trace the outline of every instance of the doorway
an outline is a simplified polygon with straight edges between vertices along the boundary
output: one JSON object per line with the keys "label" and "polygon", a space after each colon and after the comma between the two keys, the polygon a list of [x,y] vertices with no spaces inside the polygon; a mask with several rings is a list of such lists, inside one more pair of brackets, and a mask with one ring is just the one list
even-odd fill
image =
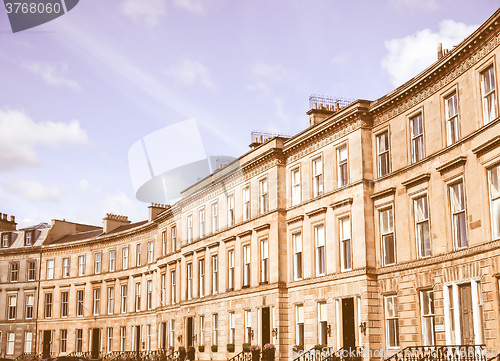
{"label": "doorway", "polygon": [[461,340],[463,345],[474,344],[475,338],[474,332],[473,317],[472,295],[471,292],[471,285],[472,284],[468,283],[463,285],[459,285],[460,312],[461,334]]}
{"label": "doorway", "polygon": [[266,344],[271,342],[270,331],[271,326],[270,311],[270,307],[263,307],[262,310],[262,347]]}
{"label": "doorway", "polygon": [[345,350],[353,350],[355,347],[355,342],[356,338],[355,333],[355,327],[354,302],[354,298],[346,298],[342,300],[342,324],[343,346]]}
{"label": "doorway", "polygon": [[186,340],[188,348],[190,346],[194,346],[193,343],[193,317],[188,317],[186,321],[186,335],[187,339]]}

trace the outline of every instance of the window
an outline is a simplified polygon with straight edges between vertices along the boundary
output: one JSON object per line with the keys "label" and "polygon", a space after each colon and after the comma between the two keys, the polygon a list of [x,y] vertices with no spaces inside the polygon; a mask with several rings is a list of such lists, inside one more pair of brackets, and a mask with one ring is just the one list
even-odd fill
{"label": "window", "polygon": [[146,326],[146,352],[150,352],[151,350],[151,325],[149,324],[147,325]]}
{"label": "window", "polygon": [[341,265],[342,271],[348,270],[352,269],[352,245],[351,238],[350,217],[344,217],[339,220],[340,226],[341,255]]}
{"label": "window", "polygon": [[47,260],[46,265],[46,279],[49,280],[54,279],[54,261],[53,259],[51,260]]}
{"label": "window", "polygon": [[68,307],[69,295],[68,291],[65,291],[61,292],[61,312],[60,310],[61,315],[59,315],[63,318],[67,317],[68,315]]}
{"label": "window", "polygon": [[24,242],[25,246],[31,246],[33,243],[34,235],[34,231],[32,230],[30,231],[25,231],[25,233]]}
{"label": "window", "polygon": [[431,346],[435,344],[434,313],[434,295],[432,290],[420,291],[421,300],[422,334],[422,340],[424,346]]}
{"label": "window", "polygon": [[93,315],[96,316],[100,314],[100,298],[101,290],[100,288],[97,288],[93,289]]}
{"label": "window", "polygon": [[137,282],[135,285],[135,311],[138,312],[141,310],[141,283]]}
{"label": "window", "polygon": [[60,332],[60,353],[65,354],[67,351],[67,329],[61,329]]}
{"label": "window", "polygon": [[169,346],[173,348],[175,344],[175,321],[176,320],[172,319],[170,321],[170,329]]}
{"label": "window", "polygon": [[214,295],[218,293],[218,262],[217,255],[212,255],[212,294]]}
{"label": "window", "polygon": [[243,221],[250,219],[250,186],[245,186],[247,187],[243,188],[242,195],[242,201],[243,210],[242,208],[243,217]]}
{"label": "window", "polygon": [[94,273],[96,274],[100,274],[102,269],[102,252],[98,252],[94,254]]}
{"label": "window", "polygon": [[113,314],[114,312],[114,290],[115,290],[113,286],[109,286],[111,287],[107,287],[107,314]]}
{"label": "window", "polygon": [[318,302],[318,344],[323,345],[327,345],[327,306],[326,302]]}
{"label": "window", "polygon": [[172,252],[175,252],[177,249],[177,245],[176,238],[177,240],[176,234],[177,236],[176,227],[172,227],[171,230],[171,240]]}
{"label": "window", "polygon": [[465,205],[464,196],[463,183],[461,180],[460,182],[450,185],[449,189],[450,193],[450,202],[452,217],[452,225],[454,244],[456,249],[462,248],[467,246],[467,231],[466,224]]}
{"label": "window", "polygon": [[218,203],[214,203],[211,205],[212,219],[212,233],[214,233],[218,232],[219,227],[218,214]]}
{"label": "window", "polygon": [[25,331],[24,336],[24,353],[26,354],[30,354],[32,353],[32,349],[33,333],[30,331]]}
{"label": "window", "polygon": [[304,345],[304,309],[303,305],[296,305],[295,308],[296,325],[295,332],[295,343],[298,345]]}
{"label": "window", "polygon": [[387,175],[390,171],[390,160],[389,155],[390,157],[389,146],[389,134],[387,131],[378,135],[376,139],[377,141],[377,160],[378,176],[381,177]]}
{"label": "window", "polygon": [[244,310],[244,342],[249,344],[252,342],[251,338],[252,334],[251,321],[251,311],[249,310]]}
{"label": "window", "polygon": [[79,353],[83,352],[82,351],[83,341],[83,329],[76,329],[75,332],[75,342],[76,340],[75,347],[75,351]]}
{"label": "window", "polygon": [[243,248],[243,264],[244,262],[243,269],[243,287],[249,287],[250,285],[250,271],[251,273],[250,264],[250,259],[251,261],[250,254],[251,256],[250,249],[250,245],[245,245]]}
{"label": "window", "polygon": [[382,258],[384,266],[390,265],[396,263],[396,254],[394,232],[394,228],[393,211],[392,207],[387,209],[380,211],[380,227],[382,248],[383,256]]}
{"label": "window", "polygon": [[19,274],[19,263],[15,262],[11,262],[9,266],[10,266],[10,274],[9,279],[10,277],[10,282],[18,282]]}
{"label": "window", "polygon": [[126,327],[122,326],[120,328],[120,352],[124,352],[126,348]]}
{"label": "window", "polygon": [[161,306],[165,306],[166,304],[166,275],[167,274],[163,273],[161,275],[161,294],[160,296]]}
{"label": "window", "polygon": [[234,195],[231,195],[227,197],[227,207],[228,211],[227,220],[228,227],[234,226],[235,222],[234,202]]}
{"label": "window", "polygon": [[429,219],[428,210],[427,195],[424,195],[414,199],[414,210],[416,233],[416,238],[418,251],[418,255],[420,258],[429,256],[431,255],[430,234]]}
{"label": "window", "polygon": [[317,197],[323,194],[323,182],[322,163],[322,159],[323,158],[319,157],[312,161],[313,179],[313,197]]}
{"label": "window", "polygon": [[110,272],[114,272],[116,268],[116,250],[110,250],[109,253],[109,264],[108,271]]}
{"label": "window", "polygon": [[193,282],[193,267],[192,263],[187,263],[186,266],[186,276],[187,280],[186,291],[186,298],[187,300],[191,300],[192,298],[192,294],[193,288],[192,290]]}
{"label": "window", "polygon": [[25,301],[26,303],[26,319],[33,319],[34,301],[34,295],[32,294],[27,294],[26,297]]}
{"label": "window", "polygon": [[76,293],[76,312],[77,316],[83,316],[84,314],[84,290],[77,290]]}
{"label": "window", "polygon": [[488,171],[489,185],[489,189],[491,206],[491,216],[492,238],[496,239],[500,238],[500,165],[496,166]]}
{"label": "window", "polygon": [[235,268],[234,257],[234,250],[230,250],[228,253],[228,291],[234,290],[235,286],[234,281],[235,273],[234,266]]}
{"label": "window", "polygon": [[325,242],[324,225],[319,225],[314,227],[314,232],[316,252],[316,276],[320,276],[325,274]]}
{"label": "window", "polygon": [[199,315],[200,330],[199,339],[199,343],[200,345],[204,345],[205,341],[205,318],[202,314],[200,317]]}
{"label": "window", "polygon": [[486,124],[493,120],[498,116],[496,94],[496,85],[494,69],[493,64],[486,69],[486,70],[481,73],[481,86],[483,102],[483,110],[484,124]]}
{"label": "window", "polygon": [[422,114],[420,113],[410,119],[411,131],[411,143],[412,163],[417,162],[424,158],[425,154],[424,149],[424,138],[423,121]]}
{"label": "window", "polygon": [[2,233],[2,246],[3,248],[7,248],[10,247],[11,241],[11,233],[9,232],[4,232],[6,233]]}
{"label": "window", "polygon": [[45,302],[44,313],[44,317],[48,319],[48,318],[52,318],[52,308],[53,294],[51,293],[45,293],[44,298]]}
{"label": "window", "polygon": [[80,255],[78,258],[78,276],[82,276],[85,275],[85,255]]}
{"label": "window", "polygon": [[200,297],[204,297],[205,295],[205,261],[204,259],[200,259],[199,262],[199,273],[198,288],[199,286],[198,295]]}
{"label": "window", "polygon": [[448,146],[454,143],[459,140],[458,106],[457,93],[455,92],[449,96],[445,100],[446,127],[447,141]]}
{"label": "window", "polygon": [[122,249],[122,269],[124,270],[128,269],[129,263],[129,247],[127,246]]}
{"label": "window", "polygon": [[62,261],[63,265],[62,270],[62,274],[63,278],[68,278],[70,275],[70,258],[68,257],[65,258],[64,257]]}
{"label": "window", "polygon": [[193,241],[193,222],[192,215],[188,215],[190,216],[187,216],[187,239],[188,243],[192,243]]}
{"label": "window", "polygon": [[7,335],[7,343],[6,354],[9,355],[13,355],[14,353],[15,337],[15,333],[13,332],[8,332]]}
{"label": "window", "polygon": [[260,243],[261,243],[261,284],[269,282],[268,281],[268,277],[269,267],[268,260],[269,256],[268,251],[268,241],[267,239],[263,239]]}
{"label": "window", "polygon": [[107,349],[107,353],[111,353],[113,350],[113,329],[112,327],[108,327],[107,330],[107,343],[106,341]]}
{"label": "window", "polygon": [[148,242],[148,254],[147,258],[148,260],[148,264],[151,263],[153,263],[154,259],[154,245],[153,241],[149,241],[151,242]]}
{"label": "window", "polygon": [[142,245],[139,243],[140,244],[136,244],[136,267],[140,267],[141,265],[141,253]]}
{"label": "window", "polygon": [[35,261],[29,261],[27,262],[28,276],[28,281],[35,281]]}
{"label": "window", "polygon": [[9,295],[8,298],[8,320],[15,320],[16,318],[17,298],[17,296],[15,295]]}
{"label": "window", "polygon": [[204,237],[206,233],[205,222],[205,208],[203,208],[199,210],[199,228],[200,238],[202,238]]}
{"label": "window", "polygon": [[152,284],[152,280],[148,280],[147,283],[147,310],[151,310],[152,308],[152,299],[153,293]]}
{"label": "window", "polygon": [[120,309],[121,313],[126,313],[127,311],[127,300],[128,286],[126,285],[121,285],[121,302]]}
{"label": "window", "polygon": [[213,313],[212,326],[212,345],[218,345],[218,315],[216,312],[214,315]]}
{"label": "window", "polygon": [[234,312],[229,312],[228,317],[229,315],[229,344],[234,344],[235,342],[235,316]]}
{"label": "window", "polygon": [[167,253],[167,238],[166,233],[164,230],[162,233],[162,254],[164,257]]}
{"label": "window", "polygon": [[176,300],[176,273],[175,271],[171,271],[171,304],[175,304]]}
{"label": "window", "polygon": [[396,294],[391,296],[385,296],[384,300],[385,302],[385,312],[386,334],[386,344],[388,348],[397,348],[399,345],[399,336],[398,313],[398,304]]}
{"label": "window", "polygon": [[338,171],[338,187],[340,187],[344,186],[348,184],[348,157],[347,146],[345,145],[337,149]]}
{"label": "window", "polygon": [[293,235],[292,233],[292,238],[294,250],[294,280],[301,280],[303,276],[302,253],[302,238],[301,233],[294,233]]}
{"label": "window", "polygon": [[263,214],[268,212],[269,208],[269,202],[268,189],[267,178],[265,179],[260,180],[259,184],[260,196],[260,214]]}
{"label": "window", "polygon": [[292,195],[292,206],[298,205],[301,201],[301,187],[300,180],[301,182],[300,175],[300,170],[301,169],[297,168],[291,171]]}

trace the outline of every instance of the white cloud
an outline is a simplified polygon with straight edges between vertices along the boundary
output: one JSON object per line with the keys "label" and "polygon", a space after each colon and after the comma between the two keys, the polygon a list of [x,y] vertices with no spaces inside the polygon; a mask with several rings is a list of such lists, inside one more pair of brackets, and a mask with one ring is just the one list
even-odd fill
{"label": "white cloud", "polygon": [[403,38],[399,38],[385,41],[385,45],[387,52],[381,62],[381,66],[389,75],[391,83],[395,86],[398,86],[409,80],[437,60],[437,43],[443,43],[443,48],[451,49],[474,31],[478,27],[475,25],[468,25],[450,20],[444,20],[439,23],[439,32],[433,32],[429,29],[425,29]]}
{"label": "white cloud", "polygon": [[68,69],[67,64],[56,66],[47,63],[39,62],[34,62],[28,61],[23,63],[24,67],[33,73],[42,77],[42,78],[47,84],[52,85],[58,87],[64,87],[69,88],[75,91],[79,92],[81,89],[80,85],[74,80],[63,76],[67,73]]}
{"label": "white cloud", "polygon": [[165,74],[174,78],[179,82],[185,85],[201,84],[211,89],[215,89],[215,85],[212,79],[209,69],[200,62],[196,60],[186,59],[172,66],[167,70],[166,69]]}
{"label": "white cloud", "polygon": [[51,186],[46,186],[35,180],[21,179],[14,182],[9,183],[6,188],[10,191],[19,194],[23,198],[30,201],[52,202],[56,203],[60,201],[62,194],[58,186],[55,185]]}
{"label": "white cloud", "polygon": [[403,7],[422,10],[429,11],[434,11],[438,9],[439,7],[437,0],[391,0],[390,2],[394,7],[399,8]]}
{"label": "white cloud", "polygon": [[190,12],[197,13],[203,13],[204,11],[202,4],[202,2],[198,0],[174,0],[174,4],[178,7],[182,8]]}
{"label": "white cloud", "polygon": [[68,123],[48,121],[36,122],[23,112],[18,110],[4,110],[0,109],[0,171],[6,169],[22,165],[34,165],[38,164],[38,157],[35,150],[36,146],[45,146],[55,148],[63,144],[76,145],[84,145],[89,144],[89,139],[85,131],[81,128],[80,123],[76,120],[72,120]]}
{"label": "white cloud", "polygon": [[131,18],[137,22],[141,22],[141,21],[151,28],[157,25],[160,18],[162,18],[166,13],[166,0],[124,0],[121,5],[121,9],[123,14]]}
{"label": "white cloud", "polygon": [[280,64],[272,64],[260,63],[254,65],[251,69],[251,74],[253,77],[254,82],[251,85],[247,86],[247,89],[252,90],[262,90],[269,89],[273,85],[279,83],[284,83],[289,84],[293,83],[295,78],[295,74],[291,70]]}

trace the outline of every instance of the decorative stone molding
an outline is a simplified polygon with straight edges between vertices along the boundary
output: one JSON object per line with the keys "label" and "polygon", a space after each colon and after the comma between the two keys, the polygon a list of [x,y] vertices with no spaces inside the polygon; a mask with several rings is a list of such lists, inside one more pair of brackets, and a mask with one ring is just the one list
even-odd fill
{"label": "decorative stone molding", "polygon": [[259,232],[265,230],[270,229],[270,226],[272,226],[268,223],[255,227],[253,230],[256,232]]}
{"label": "decorative stone molding", "polygon": [[500,147],[500,135],[499,135],[492,138],[486,142],[472,149],[472,152],[478,157],[479,157],[498,147]]}
{"label": "decorative stone molding", "polygon": [[248,230],[244,231],[238,234],[237,235],[238,238],[242,238],[246,236],[250,236],[253,232],[253,230]]}
{"label": "decorative stone molding", "polygon": [[326,213],[327,209],[327,207],[321,207],[319,208],[309,212],[306,212],[306,215],[310,218],[321,214]]}
{"label": "decorative stone molding", "polygon": [[335,210],[341,208],[345,206],[351,206],[353,202],[353,198],[349,197],[350,198],[343,199],[338,201],[331,204],[330,207]]}
{"label": "decorative stone molding", "polygon": [[379,199],[391,196],[394,196],[396,192],[396,187],[391,187],[386,189],[385,189],[375,193],[371,195],[371,199],[374,201]]}
{"label": "decorative stone molding", "polygon": [[219,241],[216,241],[212,243],[208,245],[207,246],[208,250],[209,249],[219,246],[220,241],[219,243]]}
{"label": "decorative stone molding", "polygon": [[236,236],[233,235],[233,236],[228,237],[223,239],[222,242],[227,243],[232,242],[230,241],[234,241],[236,240]]}
{"label": "decorative stone molding", "polygon": [[430,173],[425,173],[421,174],[417,175],[419,176],[414,177],[403,182],[402,183],[403,186],[407,189],[411,188],[417,185],[422,183],[427,182],[430,180]]}
{"label": "decorative stone molding", "polygon": [[295,223],[300,222],[304,220],[304,215],[299,215],[297,216],[296,216],[286,221],[287,224],[289,225]]}
{"label": "decorative stone molding", "polygon": [[454,169],[465,165],[467,158],[466,156],[460,156],[450,161],[445,163],[442,165],[438,167],[436,167],[436,170],[442,175]]}

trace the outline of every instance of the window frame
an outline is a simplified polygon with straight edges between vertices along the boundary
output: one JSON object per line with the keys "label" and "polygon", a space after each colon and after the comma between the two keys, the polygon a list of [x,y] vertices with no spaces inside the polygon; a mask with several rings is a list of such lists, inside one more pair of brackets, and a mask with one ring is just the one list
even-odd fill
{"label": "window frame", "polygon": [[243,276],[242,288],[245,288],[250,287],[251,275],[251,249],[250,244],[245,244],[242,246],[243,266],[243,271],[242,278]]}
{"label": "window frame", "polygon": [[[326,273],[326,244],[325,223],[319,223],[314,225],[313,226],[314,241],[315,267],[315,277],[324,276]],[[321,232],[319,231],[321,227]]]}
{"label": "window frame", "polygon": [[[382,256],[382,266],[388,266],[393,265],[397,263],[397,250],[395,233],[394,210],[394,205],[392,204],[379,210],[379,221],[380,237]],[[393,261],[388,263],[387,259],[387,245],[386,238],[389,238],[392,237]],[[390,212],[390,217],[387,218],[388,222],[387,226],[388,226],[387,230],[384,230],[384,213]]]}
{"label": "window frame", "polygon": [[235,225],[235,200],[234,193],[227,196],[227,228],[231,227]]}
{"label": "window frame", "polygon": [[[458,94],[458,90],[455,86],[453,89],[443,96],[444,108],[445,127],[446,141],[446,146],[450,146],[460,140],[460,114]],[[453,99],[455,98],[454,106],[450,108],[450,104],[449,100]],[[450,109],[456,110],[456,113],[451,114]]]}
{"label": "window frame", "polygon": [[[324,191],[323,168],[323,158],[321,154],[311,159],[311,164],[312,186],[312,193],[313,197],[311,198],[316,198],[323,195]],[[318,163],[321,167],[319,173],[317,165]]]}
{"label": "window frame", "polygon": [[[421,259],[433,256],[432,255],[432,243],[430,218],[430,212],[428,194],[427,192],[423,192],[415,195],[411,198],[413,207],[414,221],[415,242],[417,249],[417,258]],[[428,253],[426,253],[425,239],[421,239],[419,236],[419,225],[427,222],[428,233],[428,241],[429,245],[428,249]],[[427,217],[419,220],[417,210],[417,204],[418,200],[425,198],[426,208],[424,213],[427,213]],[[423,233],[424,238],[426,233]],[[424,241],[424,243],[421,242]]]}
{"label": "window frame", "polygon": [[[377,173],[378,177],[383,177],[391,173],[391,161],[390,152],[391,154],[390,134],[389,129],[385,129],[375,134],[377,165]],[[386,143],[387,149],[381,150],[381,143],[380,139],[385,136],[387,140]],[[385,161],[387,163],[385,167],[385,171],[384,173],[382,165]]]}
{"label": "window frame", "polygon": [[[480,78],[481,100],[481,105],[483,112],[483,124],[485,125],[497,118],[499,113],[498,110],[497,80],[495,63],[493,61],[483,66],[479,72]],[[496,87],[486,94],[484,78],[485,73],[491,69],[493,74],[494,80],[492,84]],[[491,117],[487,115],[487,112],[485,99],[490,96],[492,96],[493,100],[495,116],[491,119]]]}
{"label": "window frame", "polygon": [[[487,177],[488,193],[490,213],[490,219],[491,239],[500,239],[500,162],[487,169]],[[495,176],[498,186],[498,190],[496,191],[498,194],[493,195],[493,186],[492,179],[494,170],[497,176]]]}
{"label": "window frame", "polygon": [[[339,231],[340,257],[341,265],[341,271],[349,271],[353,269],[353,245],[352,240],[351,215],[347,214],[342,216],[338,217]],[[344,227],[344,222],[348,221],[348,236],[344,233],[346,229]],[[346,258],[346,253],[348,249],[349,253]]]}
{"label": "window frame", "polygon": [[[299,230],[292,233],[293,260],[293,281],[303,280],[303,245],[302,232]],[[297,241],[300,239],[300,242]],[[300,244],[300,247],[297,246]]]}
{"label": "window frame", "polygon": [[291,188],[291,206],[295,206],[301,203],[301,177],[300,166],[298,166],[290,170]]}
{"label": "window frame", "polygon": [[[390,295],[384,295],[384,319],[386,339],[386,343],[387,349],[395,349],[399,348],[399,320],[398,299],[396,294]],[[391,339],[390,329],[391,327],[391,321],[396,321],[393,323],[394,327],[394,339]],[[392,306],[394,313],[390,315],[389,300],[392,300],[393,305]],[[390,343],[394,340],[394,344]]]}
{"label": "window frame", "polygon": [[[425,134],[424,119],[423,109],[418,110],[409,116],[410,130],[410,138],[411,160],[411,164],[417,163],[422,160],[426,157],[425,146]],[[415,132],[415,120],[420,119],[421,125],[421,133],[417,134]]]}
{"label": "window frame", "polygon": [[[348,159],[349,157],[348,146],[346,142],[336,148],[337,162],[337,184],[338,188],[344,187],[349,184],[349,163]],[[346,159],[342,158],[342,154],[345,149],[345,158]]]}
{"label": "window frame", "polygon": [[259,179],[259,214],[264,214],[268,212],[269,212],[269,191],[268,178],[266,175],[266,177]]}
{"label": "window frame", "polygon": [[[468,242],[467,211],[465,189],[465,183],[463,178],[460,178],[448,184],[449,210],[450,210],[451,226],[453,241],[454,249],[457,250],[469,247],[468,246]],[[451,192],[455,192],[455,186],[462,192],[458,196],[462,199],[459,202],[462,208],[457,210],[453,207],[457,203],[452,201],[454,198]],[[457,220],[461,224],[457,228]],[[458,231],[460,234],[460,241],[458,238]],[[465,236],[465,246],[464,241],[463,236]],[[459,231],[463,230],[463,232]]]}

